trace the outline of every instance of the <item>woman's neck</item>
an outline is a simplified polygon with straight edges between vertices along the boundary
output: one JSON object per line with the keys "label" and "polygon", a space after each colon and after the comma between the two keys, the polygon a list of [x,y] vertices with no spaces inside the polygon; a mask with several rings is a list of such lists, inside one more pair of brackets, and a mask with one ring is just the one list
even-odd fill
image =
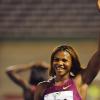
{"label": "woman's neck", "polygon": [[56,76],[55,81],[56,84],[62,84],[63,83],[70,78],[69,73],[68,75],[60,76]]}

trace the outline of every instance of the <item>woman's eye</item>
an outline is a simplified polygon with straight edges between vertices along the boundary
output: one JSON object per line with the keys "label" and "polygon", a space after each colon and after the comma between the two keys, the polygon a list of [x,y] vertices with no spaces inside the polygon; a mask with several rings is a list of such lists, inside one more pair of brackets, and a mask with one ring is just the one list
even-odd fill
{"label": "woman's eye", "polygon": [[59,61],[59,59],[57,58],[52,59],[55,61]]}
{"label": "woman's eye", "polygon": [[62,59],[63,63],[64,62],[68,61],[66,59]]}

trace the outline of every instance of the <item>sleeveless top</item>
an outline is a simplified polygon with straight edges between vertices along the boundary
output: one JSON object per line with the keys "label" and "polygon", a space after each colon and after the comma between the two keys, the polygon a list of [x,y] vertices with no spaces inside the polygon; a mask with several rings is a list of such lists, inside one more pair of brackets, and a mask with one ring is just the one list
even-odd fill
{"label": "sleeveless top", "polygon": [[64,82],[65,83],[59,86],[57,86],[51,83],[53,83],[53,82],[52,80],[51,82],[49,83],[53,85],[50,85],[45,91],[43,96],[43,100],[82,100],[82,99],[78,92],[74,82],[73,79],[67,79],[69,80],[65,80]]}

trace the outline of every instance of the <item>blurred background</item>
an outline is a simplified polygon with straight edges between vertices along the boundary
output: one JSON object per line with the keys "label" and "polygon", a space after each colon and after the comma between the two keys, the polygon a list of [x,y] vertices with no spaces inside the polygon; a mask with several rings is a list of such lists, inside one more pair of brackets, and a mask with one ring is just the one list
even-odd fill
{"label": "blurred background", "polygon": [[[53,49],[57,46],[63,44],[71,45],[77,51],[82,67],[86,67],[88,62],[92,55],[97,49],[98,43],[98,35],[100,32],[100,13],[97,7],[97,0],[44,0],[0,0],[0,100],[23,100],[22,97],[22,91],[20,87],[19,87],[11,81],[8,77],[5,72],[6,68],[12,65],[17,64],[28,63],[34,61],[45,61],[49,63],[50,63],[50,56],[52,52]],[[87,98],[87,100],[100,100],[100,73],[99,73],[92,84],[89,88]],[[28,71],[22,76],[26,79],[28,79],[29,75]]]}

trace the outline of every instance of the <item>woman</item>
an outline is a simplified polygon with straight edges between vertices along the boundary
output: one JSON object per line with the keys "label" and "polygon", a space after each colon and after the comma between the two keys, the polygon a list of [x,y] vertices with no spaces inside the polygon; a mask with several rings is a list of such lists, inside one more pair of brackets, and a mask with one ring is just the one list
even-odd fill
{"label": "woman", "polygon": [[[87,67],[86,69],[82,69],[80,65],[80,63],[77,55],[74,49],[70,46],[64,45],[60,45],[62,46],[57,47],[53,52],[51,56],[51,67],[50,74],[53,78],[47,81],[43,82],[40,83],[37,87],[37,89],[35,93],[34,100],[86,100],[86,96],[88,87],[95,77],[99,71],[100,67],[100,49],[98,49],[98,50],[93,56],[89,62]],[[98,47],[100,48],[100,46]]]}
{"label": "woman", "polygon": [[[48,79],[49,75],[48,76],[48,71],[49,65],[47,63],[43,62],[39,62],[35,63],[25,64],[16,65],[8,67],[6,71],[8,76],[10,77],[12,81],[13,81],[20,86],[23,90],[24,100],[34,100],[34,94],[36,87],[36,85],[40,82]],[[31,72],[30,75],[28,83],[25,79],[24,81],[24,78],[20,76],[20,72],[24,72],[25,70],[29,70],[29,68]]]}

